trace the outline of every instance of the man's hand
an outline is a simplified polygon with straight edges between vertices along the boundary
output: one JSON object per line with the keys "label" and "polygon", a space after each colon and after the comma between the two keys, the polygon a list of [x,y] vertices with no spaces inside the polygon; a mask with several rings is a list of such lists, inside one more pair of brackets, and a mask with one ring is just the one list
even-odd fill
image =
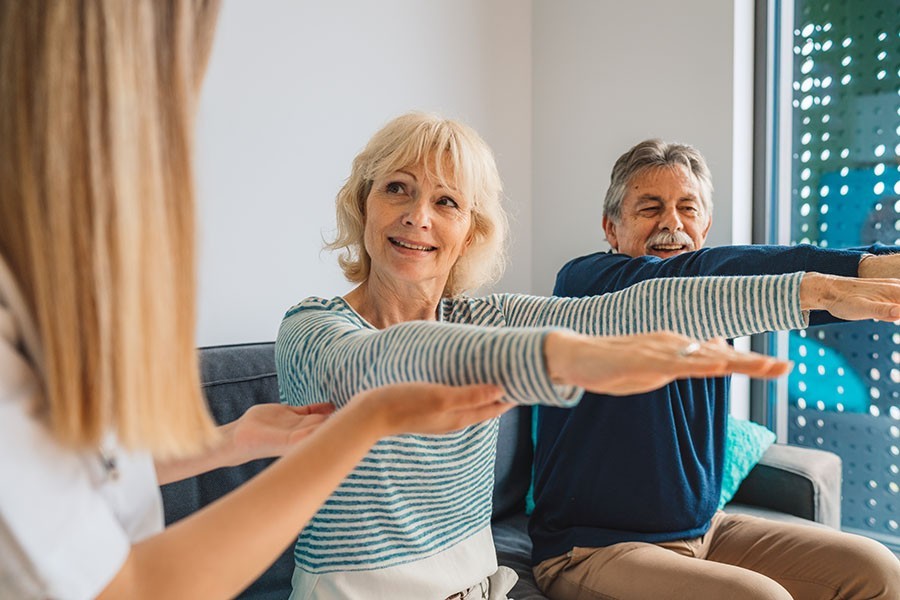
{"label": "man's hand", "polygon": [[900,279],[900,253],[895,254],[873,255],[867,255],[862,258],[858,266],[858,277],[862,278],[885,279]]}
{"label": "man's hand", "polygon": [[801,308],[805,310],[825,310],[835,317],[850,321],[871,319],[886,321],[900,321],[900,279],[876,279],[850,278],[810,272],[805,274],[801,282],[800,291]]}

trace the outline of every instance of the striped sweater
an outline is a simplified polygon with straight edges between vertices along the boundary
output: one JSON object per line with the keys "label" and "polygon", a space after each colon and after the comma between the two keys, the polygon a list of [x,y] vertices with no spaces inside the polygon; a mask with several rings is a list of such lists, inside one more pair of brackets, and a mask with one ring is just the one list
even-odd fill
{"label": "striped sweater", "polygon": [[[501,294],[480,298],[442,299],[437,322],[413,321],[377,331],[341,299],[309,298],[288,311],[281,325],[275,349],[281,400],[294,406],[329,401],[340,407],[359,391],[393,383],[419,381],[450,384],[491,383],[503,385],[511,402],[569,406],[578,401],[583,390],[551,383],[541,354],[545,335],[558,327],[595,335],[620,335],[669,329],[701,339],[716,336],[734,337],[762,331],[798,328],[806,323],[799,306],[799,274],[742,278],[655,279],[614,294],[576,299]],[[494,454],[498,425],[497,419],[447,435],[399,435],[381,440],[336,491],[300,535],[295,548],[295,597],[301,598],[415,597],[440,599],[474,584],[497,569],[489,531]],[[297,594],[298,583],[308,591]],[[471,564],[462,570],[460,561]]]}

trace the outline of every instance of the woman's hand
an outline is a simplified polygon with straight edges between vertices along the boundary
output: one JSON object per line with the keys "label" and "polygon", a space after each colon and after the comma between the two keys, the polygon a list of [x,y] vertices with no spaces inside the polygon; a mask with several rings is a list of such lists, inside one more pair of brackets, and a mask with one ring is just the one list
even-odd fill
{"label": "woman's hand", "polygon": [[282,456],[319,426],[334,410],[334,405],[327,403],[314,404],[300,407],[274,403],[252,405],[239,419],[220,427],[224,438],[230,443],[232,451],[232,464],[241,464],[256,459]]}
{"label": "woman's hand", "polygon": [[164,484],[183,479],[221,467],[239,465],[256,459],[281,456],[321,425],[334,410],[332,404],[317,404],[301,407],[295,407],[273,403],[253,406],[237,419],[219,428],[221,436],[216,446],[199,455],[171,460],[156,460],[155,465],[158,482]]}
{"label": "woman's hand", "polygon": [[475,385],[453,386],[425,383],[404,383],[380,387],[357,394],[347,408],[365,411],[382,436],[410,433],[436,434],[457,430],[476,423],[499,416],[516,405],[501,401],[503,388],[492,385]]}
{"label": "woman's hand", "polygon": [[900,321],[900,280],[893,279],[850,278],[810,272],[804,275],[800,287],[801,308],[805,310],[825,310],[835,317],[851,321],[872,319],[884,321]]}
{"label": "woman's hand", "polygon": [[712,377],[738,373],[764,378],[776,377],[788,373],[791,363],[753,352],[745,353],[736,351],[721,338],[700,342],[678,334],[667,332],[626,336],[593,337],[567,332],[554,332],[547,336],[544,350],[550,375],[555,382],[580,386],[592,392],[614,395],[627,395],[645,392],[662,387],[673,380],[691,377]]}

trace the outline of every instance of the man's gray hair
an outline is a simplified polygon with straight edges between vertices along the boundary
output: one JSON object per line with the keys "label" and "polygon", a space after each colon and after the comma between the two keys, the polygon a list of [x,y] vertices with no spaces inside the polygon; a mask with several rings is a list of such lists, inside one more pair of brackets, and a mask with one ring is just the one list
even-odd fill
{"label": "man's gray hair", "polygon": [[712,194],[713,188],[711,176],[707,163],[701,153],[691,145],[664,142],[658,139],[650,139],[639,143],[619,157],[613,167],[610,178],[610,184],[605,197],[603,210],[605,216],[617,223],[620,219],[623,200],[628,186],[635,176],[653,168],[682,166],[686,167],[699,182],[701,190],[701,200],[708,215],[712,216]]}

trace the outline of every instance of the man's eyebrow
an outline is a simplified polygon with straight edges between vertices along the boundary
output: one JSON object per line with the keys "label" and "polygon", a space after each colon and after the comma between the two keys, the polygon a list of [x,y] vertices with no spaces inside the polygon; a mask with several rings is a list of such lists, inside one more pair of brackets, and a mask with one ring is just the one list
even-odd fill
{"label": "man's eyebrow", "polygon": [[[651,201],[662,202],[664,201],[662,197],[656,194],[649,193],[645,193],[638,197],[638,201]],[[693,194],[689,193],[679,197],[677,201],[679,202],[684,201],[699,201],[699,198]]]}

